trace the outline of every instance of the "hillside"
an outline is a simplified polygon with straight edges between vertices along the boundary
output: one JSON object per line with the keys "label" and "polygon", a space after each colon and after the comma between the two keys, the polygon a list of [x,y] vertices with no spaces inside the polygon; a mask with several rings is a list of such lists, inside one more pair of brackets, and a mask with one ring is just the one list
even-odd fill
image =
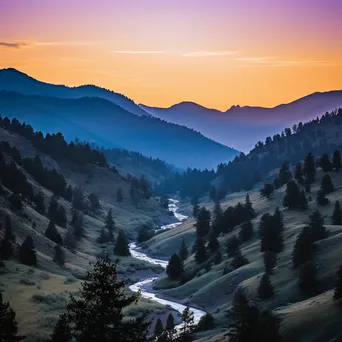
{"label": "hillside", "polygon": [[[262,309],[271,309],[281,320],[281,333],[285,342],[297,341],[302,342],[324,342],[339,336],[340,330],[339,326],[341,310],[332,298],[338,268],[341,264],[342,225],[332,225],[332,214],[336,200],[340,200],[342,195],[342,172],[329,172],[336,190],[327,196],[330,203],[324,206],[318,205],[315,200],[320,187],[321,179],[326,173],[319,168],[316,173],[316,180],[311,186],[311,191],[307,196],[309,200],[309,210],[289,210],[283,206],[286,185],[274,191],[270,200],[260,196],[259,189],[248,192],[257,216],[252,220],[253,234],[250,240],[241,243],[240,248],[242,256],[248,259],[248,264],[235,269],[231,266],[232,258],[227,255],[226,243],[233,235],[238,236],[242,225],[235,226],[232,231],[220,234],[218,239],[223,260],[216,264],[212,255],[203,263],[196,262],[191,251],[196,237],[195,218],[191,218],[176,228],[161,234],[146,242],[147,252],[159,257],[169,257],[178,250],[183,239],[187,244],[190,255],[185,262],[185,281],[181,283],[164,278],[156,286],[166,296],[171,296],[191,305],[195,305],[212,313],[215,321],[216,329],[197,334],[198,341],[228,341],[226,334],[231,323],[231,313],[234,296],[240,291],[246,293],[251,303]],[[304,226],[308,225],[310,216],[317,208],[323,215],[327,236],[317,241],[313,261],[317,268],[318,289],[316,293],[306,293],[299,288],[299,270],[292,267],[292,253],[297,238]],[[275,293],[269,300],[259,299],[257,291],[264,268],[258,231],[261,218],[266,213],[274,214],[276,207],[280,208],[284,224],[284,248],[277,256],[276,266],[270,277]],[[229,206],[245,202],[246,192],[229,194],[220,204],[224,213]],[[200,203],[213,213],[214,205],[207,197],[203,197]],[[191,206],[185,201],[182,208],[187,213],[191,212]]]}
{"label": "hillside", "polygon": [[[104,226],[107,215],[112,210],[115,226],[114,235],[117,236],[119,230],[123,231],[129,239],[135,239],[138,229],[144,225],[155,227],[170,219],[166,210],[153,198],[132,198],[132,181],[111,168],[95,165],[91,163],[81,166],[72,160],[54,159],[48,154],[36,149],[32,143],[16,133],[0,128],[0,191],[0,234],[1,248],[0,285],[5,300],[9,300],[16,313],[19,324],[19,333],[27,336],[26,341],[46,341],[56,323],[59,314],[65,307],[70,293],[78,293],[81,282],[90,266],[88,262],[94,262],[99,254],[103,251],[107,252],[113,259],[120,258],[119,276],[132,283],[140,274],[154,274],[161,271],[160,268],[129,256],[115,256],[113,252],[114,244],[110,242],[100,243],[98,239]],[[61,248],[65,255],[65,265],[61,266],[54,262],[56,243],[46,236],[46,230],[51,219],[53,198],[57,200],[57,206],[65,208],[66,222],[56,223],[57,231],[64,241]],[[125,311],[127,317],[135,317],[143,312],[166,315],[167,308],[142,298],[138,304]],[[32,237],[37,257],[37,265],[26,265],[20,259],[19,248],[28,236]],[[41,183],[52,185],[52,179],[56,179],[56,173],[64,177],[66,189],[72,188],[72,199],[60,190],[62,195],[58,196]],[[8,219],[12,228],[12,257],[5,257],[4,241],[8,227]],[[44,165],[40,175],[34,172],[33,165],[28,169],[29,163],[37,155]],[[76,223],[72,221],[76,212],[83,232],[81,236],[76,237]],[[76,199],[79,193],[77,189],[84,195],[82,209],[76,209]],[[100,207],[93,208],[93,202],[89,200],[98,197]],[[121,189],[122,199],[118,201],[117,192]],[[44,201],[38,202],[39,195]],[[37,181],[39,175],[41,182]]]}
{"label": "hillside", "polygon": [[15,117],[21,121],[29,121],[35,130],[40,130],[44,133],[53,133],[62,132],[66,139],[70,141],[76,138],[95,143],[106,148],[121,148],[142,153],[143,155],[161,159],[180,168],[190,167],[195,168],[214,168],[218,163],[232,160],[239,152],[235,150],[217,143],[190,129],[177,125],[168,123],[162,120],[145,116],[138,116],[129,112],[109,101],[99,98],[64,99],[53,97],[26,95],[13,92],[0,91],[0,112],[2,116]]}
{"label": "hillside", "polygon": [[252,149],[256,141],[263,140],[266,136],[275,134],[284,127],[290,127],[299,121],[306,121],[323,113],[332,111],[342,106],[342,90],[319,93],[314,93],[289,103],[270,108],[247,106],[233,106],[224,112],[214,109],[210,109],[191,102],[183,102],[172,106],[168,108],[159,108],[146,106],[141,104],[139,105],[142,109],[155,117],[174,123],[186,126],[200,132],[206,136],[216,141],[228,146],[232,146],[246,153]]}

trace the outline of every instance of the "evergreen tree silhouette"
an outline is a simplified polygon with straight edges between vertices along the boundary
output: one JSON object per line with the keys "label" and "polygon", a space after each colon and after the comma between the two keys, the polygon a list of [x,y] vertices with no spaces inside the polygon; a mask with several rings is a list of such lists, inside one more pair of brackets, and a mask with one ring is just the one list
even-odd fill
{"label": "evergreen tree silhouette", "polygon": [[62,248],[58,245],[57,244],[54,248],[54,256],[53,261],[61,267],[64,266],[65,262],[65,254]]}
{"label": "evergreen tree silhouette", "polygon": [[207,246],[208,249],[210,253],[213,253],[217,251],[220,247],[219,241],[218,240],[215,234],[211,233],[209,236],[209,240]]}
{"label": "evergreen tree silhouette", "polygon": [[20,262],[26,265],[31,266],[36,266],[37,262],[37,258],[35,249],[32,237],[28,236],[25,240],[20,247],[19,252],[19,258]]}
{"label": "evergreen tree silhouette", "polygon": [[333,170],[333,165],[330,160],[329,156],[326,152],[321,158],[320,161],[320,166],[323,170],[325,172],[329,172]]}
{"label": "evergreen tree silhouette", "polygon": [[307,183],[310,184],[315,180],[316,169],[314,157],[313,157],[312,153],[309,153],[307,157],[305,158],[303,168],[303,174]]}
{"label": "evergreen tree silhouette", "polygon": [[321,183],[321,190],[325,193],[323,194],[328,194],[334,191],[334,186],[332,182],[331,178],[329,174],[327,174],[323,176]]}
{"label": "evergreen tree silhouette", "polygon": [[68,323],[66,314],[61,314],[53,331],[51,335],[50,334],[50,338],[49,342],[71,342],[72,340],[71,328],[69,324]]}
{"label": "evergreen tree silhouette", "polygon": [[97,261],[94,266],[94,270],[88,273],[86,279],[82,284],[79,295],[76,299],[71,293],[66,313],[66,324],[71,327],[71,337],[77,342],[91,342],[95,341],[108,342],[124,342],[128,341],[143,342],[147,342],[147,330],[150,324],[145,321],[145,316],[127,321],[123,321],[123,315],[122,310],[129,305],[137,302],[140,294],[134,294],[128,297],[125,290],[125,282],[118,279],[117,262],[111,262],[108,255],[102,255]]}
{"label": "evergreen tree silhouette", "polygon": [[199,212],[197,218],[196,225],[195,223],[197,237],[204,237],[209,233],[210,229],[210,222],[211,216],[210,211],[209,211],[204,207],[202,207]]}
{"label": "evergreen tree silhouette", "polygon": [[0,342],[20,341],[25,339],[25,337],[17,335],[18,333],[18,323],[16,320],[16,314],[8,302],[4,302],[3,299],[2,293],[0,290]]}
{"label": "evergreen tree silhouette", "polygon": [[303,184],[304,181],[303,174],[302,164],[301,163],[297,163],[295,168],[294,177],[295,179],[299,184]]}
{"label": "evergreen tree silhouette", "polygon": [[196,243],[195,241],[196,247],[195,259],[197,263],[202,263],[207,259],[207,255],[206,248],[204,242],[205,241],[201,238],[197,238]]}
{"label": "evergreen tree silhouette", "polygon": [[277,259],[277,254],[271,251],[265,251],[263,255],[263,260],[265,268],[265,273],[270,274],[274,273],[273,272],[273,270],[276,265]]}
{"label": "evergreen tree silhouette", "polygon": [[315,293],[317,285],[317,270],[316,266],[313,262],[309,261],[307,263],[303,264],[300,266],[299,279],[299,283],[300,289],[304,292],[309,292],[313,294]]}
{"label": "evergreen tree silhouette", "polygon": [[272,284],[268,273],[264,273],[260,281],[258,289],[258,296],[262,299],[267,299],[271,298],[274,294],[273,286]]}
{"label": "evergreen tree silhouette", "polygon": [[128,241],[125,234],[122,230],[119,230],[119,233],[116,242],[114,250],[114,254],[121,256],[127,256],[131,255],[128,244]]}
{"label": "evergreen tree silhouette", "polygon": [[155,325],[154,331],[154,335],[157,339],[164,331],[164,329],[163,324],[160,318],[158,318]]}
{"label": "evergreen tree silhouette", "polygon": [[173,280],[177,280],[178,279],[182,276],[184,271],[182,262],[180,258],[177,254],[173,254],[170,259],[166,269],[166,272],[169,278]]}
{"label": "evergreen tree silhouette", "polygon": [[338,270],[337,275],[335,287],[333,299],[336,300],[338,300],[342,298],[342,266],[340,266]]}
{"label": "evergreen tree silhouette", "polygon": [[336,150],[333,155],[333,161],[332,159],[333,167],[334,167],[336,171],[338,171],[342,168],[341,157],[340,152]]}
{"label": "evergreen tree silhouette", "polygon": [[239,238],[241,242],[245,242],[250,240],[253,236],[253,225],[251,221],[250,220],[245,222],[244,222],[241,227],[239,233]]}
{"label": "evergreen tree silhouette", "polygon": [[232,237],[227,240],[226,244],[226,248],[228,257],[234,257],[239,250],[240,244],[240,240],[235,236],[237,235],[233,235]]}
{"label": "evergreen tree silhouette", "polygon": [[188,256],[188,250],[187,245],[184,239],[183,238],[179,251],[179,257],[182,262],[186,260]]}
{"label": "evergreen tree silhouette", "polygon": [[176,333],[175,328],[174,318],[172,314],[173,313],[170,313],[167,318],[165,329],[167,333],[168,338],[171,342],[175,333]]}
{"label": "evergreen tree silhouette", "polygon": [[293,267],[296,268],[305,263],[312,260],[314,254],[315,248],[313,237],[313,235],[310,227],[304,227],[298,236],[295,243],[292,254],[292,259]]}
{"label": "evergreen tree silhouette", "polygon": [[34,201],[36,206],[37,211],[41,214],[44,215],[46,211],[45,204],[45,198],[43,193],[41,192],[39,192],[35,197]]}
{"label": "evergreen tree silhouette", "polygon": [[309,217],[309,226],[311,229],[312,237],[314,241],[320,240],[325,238],[327,237],[327,233],[324,224],[324,219],[321,213],[317,210],[316,209]]}
{"label": "evergreen tree silhouette", "polygon": [[274,190],[274,188],[272,184],[264,184],[264,186],[260,189],[260,193],[262,197],[267,197],[265,198],[270,199],[271,196]]}
{"label": "evergreen tree silhouette", "polygon": [[341,202],[337,201],[335,203],[334,210],[332,216],[332,225],[342,225],[342,213],[340,203]]}
{"label": "evergreen tree silhouette", "polygon": [[63,243],[62,237],[61,237],[56,228],[53,222],[51,221],[50,221],[47,228],[45,232],[45,236],[52,241],[59,245],[62,245]]}

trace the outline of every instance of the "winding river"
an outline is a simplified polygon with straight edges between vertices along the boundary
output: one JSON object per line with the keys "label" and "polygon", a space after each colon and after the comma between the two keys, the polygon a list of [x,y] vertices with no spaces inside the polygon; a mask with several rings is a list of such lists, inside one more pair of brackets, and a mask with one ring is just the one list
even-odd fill
{"label": "winding river", "polygon": [[[152,283],[164,275],[162,273],[161,275],[144,279],[128,287],[133,291],[136,292],[140,290],[142,297],[155,301],[163,305],[168,306],[181,313],[182,313],[186,306],[175,301],[165,299],[158,297],[158,292],[153,292],[152,287]],[[140,247],[138,247],[135,243],[131,243],[129,247],[130,247],[130,251],[133,257],[148,262],[152,264],[159,265],[163,268],[166,269],[168,262],[164,260],[152,258],[143,253]],[[177,212],[178,206],[179,201],[170,198],[169,203],[169,210],[173,212],[175,217],[179,222],[161,226],[160,229],[171,229],[176,227],[182,223],[182,221],[186,220],[188,217]],[[194,323],[197,324],[202,316],[207,312],[191,307],[190,306],[190,310],[194,312]],[[182,324],[181,324],[175,328],[179,328]]]}

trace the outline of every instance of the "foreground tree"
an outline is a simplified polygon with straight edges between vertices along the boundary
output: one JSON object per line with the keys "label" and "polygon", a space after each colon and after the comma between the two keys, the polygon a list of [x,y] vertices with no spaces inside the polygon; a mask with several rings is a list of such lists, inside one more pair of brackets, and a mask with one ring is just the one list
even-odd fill
{"label": "foreground tree", "polygon": [[20,341],[24,339],[25,339],[25,337],[17,335],[18,331],[18,323],[16,320],[16,314],[13,310],[8,302],[3,301],[2,293],[0,290],[0,342]]}
{"label": "foreground tree", "polygon": [[174,318],[172,314],[173,313],[170,313],[167,318],[165,329],[167,336],[170,341],[172,341],[173,337],[176,332],[175,327]]}
{"label": "foreground tree", "polygon": [[88,273],[85,281],[82,285],[79,296],[76,298],[71,294],[67,308],[65,324],[69,325],[72,338],[77,342],[92,342],[96,341],[107,342],[125,342],[130,341],[143,342],[148,341],[147,336],[147,331],[149,324],[145,322],[145,316],[127,321],[123,321],[123,315],[122,310],[129,305],[137,302],[140,294],[134,294],[130,296],[126,295],[124,281],[118,281],[117,262],[111,262],[108,255],[99,257],[94,266],[94,270]]}
{"label": "foreground tree", "polygon": [[336,282],[333,299],[336,300],[338,300],[342,298],[342,266],[340,266],[337,273],[337,277]]}
{"label": "foreground tree", "polygon": [[189,341],[190,339],[190,335],[193,333],[195,328],[194,323],[194,314],[192,310],[191,312],[189,307],[186,307],[182,313],[183,328],[182,326],[181,331],[180,337],[182,342]]}
{"label": "foreground tree", "polygon": [[184,271],[182,262],[178,254],[173,254],[170,259],[166,269],[166,272],[168,276],[171,280],[178,280],[182,275]]}
{"label": "foreground tree", "polygon": [[160,318],[158,318],[155,325],[154,332],[154,336],[157,338],[163,334],[164,330],[163,324]]}
{"label": "foreground tree", "polygon": [[200,331],[204,331],[213,329],[215,326],[214,318],[213,318],[212,314],[208,313],[207,313],[203,316],[202,316],[197,326],[197,330]]}
{"label": "foreground tree", "polygon": [[128,244],[128,242],[127,238],[125,234],[122,230],[119,230],[119,232],[114,249],[114,253],[117,255],[122,256],[127,256],[131,255]]}
{"label": "foreground tree", "polygon": [[332,216],[332,225],[342,225],[342,213],[340,203],[341,202],[337,201],[335,203],[334,210]]}
{"label": "foreground tree", "polygon": [[69,324],[68,325],[68,320],[66,314],[61,314],[53,331],[51,335],[50,334],[50,338],[49,342],[70,342],[72,339],[71,328]]}

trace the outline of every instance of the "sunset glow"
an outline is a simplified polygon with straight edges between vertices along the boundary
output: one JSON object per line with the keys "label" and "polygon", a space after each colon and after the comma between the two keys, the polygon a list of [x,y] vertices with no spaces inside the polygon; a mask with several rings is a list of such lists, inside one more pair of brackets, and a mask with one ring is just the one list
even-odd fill
{"label": "sunset glow", "polygon": [[205,106],[225,110],[234,104],[272,106],[294,100],[309,93],[342,88],[342,8],[340,0],[258,0],[127,0],[73,1],[31,0],[0,0],[0,68],[14,67],[40,80],[69,85],[94,84],[125,94],[138,103],[165,107],[181,101],[194,101]]}

